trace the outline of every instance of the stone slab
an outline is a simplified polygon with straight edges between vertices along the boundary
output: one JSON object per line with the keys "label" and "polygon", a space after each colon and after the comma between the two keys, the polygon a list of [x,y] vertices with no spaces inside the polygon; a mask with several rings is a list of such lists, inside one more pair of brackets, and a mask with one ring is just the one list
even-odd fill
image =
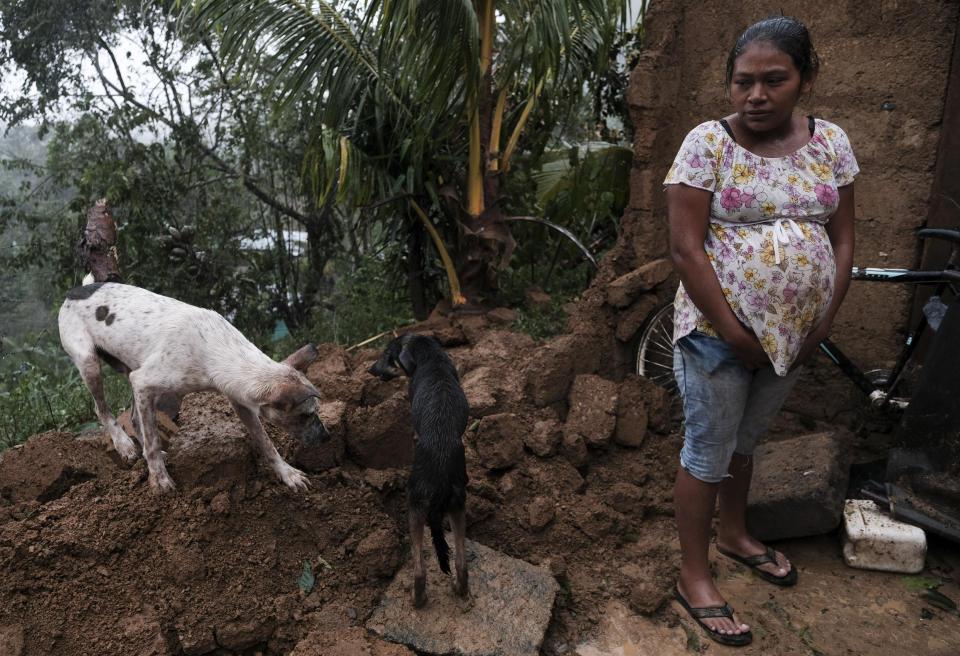
{"label": "stone slab", "polygon": [[824,534],[836,529],[841,522],[849,475],[849,462],[844,453],[841,434],[833,432],[822,432],[760,445],[755,452],[754,470],[747,511],[747,525],[752,534],[759,540],[775,540]]}
{"label": "stone slab", "polygon": [[[380,604],[366,624],[367,628],[383,639],[406,645],[420,654],[455,654],[461,656],[537,656],[550,620],[554,601],[559,586],[548,571],[467,539],[470,593],[467,599],[455,597],[452,587],[453,577],[440,573],[431,546],[425,556],[427,575],[427,605],[417,610],[412,606],[412,565],[409,559],[400,570],[384,594]],[[448,544],[453,545],[452,536],[447,535]]]}

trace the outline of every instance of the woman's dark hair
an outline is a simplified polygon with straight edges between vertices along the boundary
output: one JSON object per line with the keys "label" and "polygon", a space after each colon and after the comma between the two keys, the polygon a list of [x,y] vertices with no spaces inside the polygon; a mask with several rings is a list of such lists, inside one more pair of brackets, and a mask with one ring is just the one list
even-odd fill
{"label": "woman's dark hair", "polygon": [[795,18],[783,15],[772,15],[749,27],[743,32],[730,52],[726,69],[726,86],[730,85],[736,59],[741,55],[748,45],[756,41],[768,42],[781,51],[789,55],[802,78],[817,72],[819,65],[819,61],[806,26]]}

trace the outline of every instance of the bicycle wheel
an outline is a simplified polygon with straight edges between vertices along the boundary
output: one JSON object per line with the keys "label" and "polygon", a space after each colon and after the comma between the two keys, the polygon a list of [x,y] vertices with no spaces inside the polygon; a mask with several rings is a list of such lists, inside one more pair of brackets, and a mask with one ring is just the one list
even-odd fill
{"label": "bicycle wheel", "polygon": [[637,355],[636,373],[667,389],[671,395],[676,395],[678,391],[673,368],[673,303],[670,302],[654,310],[642,326]]}

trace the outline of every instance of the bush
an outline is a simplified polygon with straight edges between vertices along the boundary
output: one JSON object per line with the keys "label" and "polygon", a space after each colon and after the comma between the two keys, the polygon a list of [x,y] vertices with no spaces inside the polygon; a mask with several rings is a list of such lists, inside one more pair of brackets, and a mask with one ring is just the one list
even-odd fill
{"label": "bush", "polygon": [[[52,429],[78,429],[97,421],[91,396],[72,361],[49,333],[45,332],[28,340],[22,339],[17,343],[5,339],[3,345],[3,356],[0,360],[0,451],[23,442],[33,434]],[[124,378],[104,367],[104,384],[107,400],[115,414],[119,414],[132,402],[129,387]]]}
{"label": "bush", "polygon": [[330,343],[351,346],[386,331],[409,325],[415,322],[408,297],[404,278],[396,274],[396,268],[382,256],[365,257],[357,267],[344,263],[333,267],[336,271],[332,276],[331,290],[322,306],[314,309],[305,325],[292,330],[291,334],[275,341],[266,338],[259,343],[269,344],[263,349],[277,359],[281,359],[306,343]]}

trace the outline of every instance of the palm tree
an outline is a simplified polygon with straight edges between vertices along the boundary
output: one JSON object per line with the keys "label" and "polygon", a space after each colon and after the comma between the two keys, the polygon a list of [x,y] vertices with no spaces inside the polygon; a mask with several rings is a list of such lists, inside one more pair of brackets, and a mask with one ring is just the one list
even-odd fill
{"label": "palm tree", "polygon": [[221,48],[237,79],[248,79],[273,94],[277,113],[293,108],[313,116],[315,146],[306,168],[320,203],[332,194],[369,214],[400,213],[408,227],[422,221],[445,261],[454,304],[482,305],[497,301],[499,267],[509,260],[516,244],[501,206],[505,181],[535,102],[563,84],[583,84],[584,77],[608,65],[608,50],[626,16],[628,0],[370,0],[364,4],[354,0],[196,0],[187,18],[219,36]]}

